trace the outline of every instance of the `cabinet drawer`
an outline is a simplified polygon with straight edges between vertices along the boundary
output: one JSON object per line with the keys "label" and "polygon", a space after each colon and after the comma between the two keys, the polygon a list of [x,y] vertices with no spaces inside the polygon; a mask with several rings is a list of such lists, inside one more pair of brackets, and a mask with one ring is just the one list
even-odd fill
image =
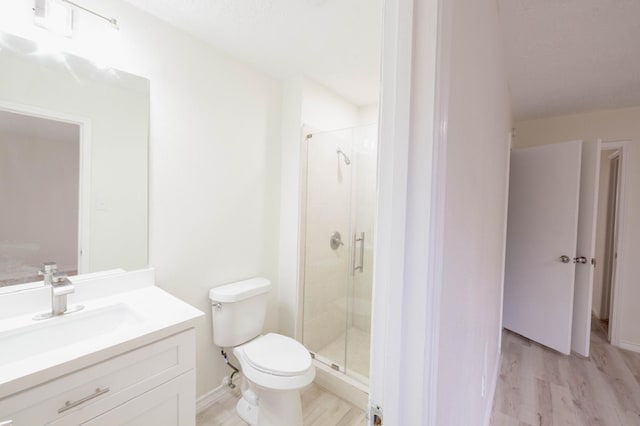
{"label": "cabinet drawer", "polygon": [[195,426],[195,371],[191,370],[181,376],[159,386],[107,412],[82,424],[89,426],[109,426],[118,425],[125,426],[129,425],[178,426]]}
{"label": "cabinet drawer", "polygon": [[134,350],[6,398],[0,401],[0,419],[12,419],[15,426],[32,426],[50,423],[55,421],[59,424],[78,424],[97,415],[121,404],[194,368],[195,364],[195,335],[192,329]]}

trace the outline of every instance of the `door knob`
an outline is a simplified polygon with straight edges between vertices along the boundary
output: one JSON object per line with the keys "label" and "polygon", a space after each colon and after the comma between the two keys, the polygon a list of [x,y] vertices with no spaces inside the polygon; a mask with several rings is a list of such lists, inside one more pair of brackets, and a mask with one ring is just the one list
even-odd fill
{"label": "door knob", "polygon": [[583,256],[579,256],[581,257],[574,258],[574,263],[586,264],[587,262],[587,258]]}
{"label": "door knob", "polygon": [[568,263],[572,260],[571,259],[569,256],[563,255],[560,257],[560,261],[563,263]]}

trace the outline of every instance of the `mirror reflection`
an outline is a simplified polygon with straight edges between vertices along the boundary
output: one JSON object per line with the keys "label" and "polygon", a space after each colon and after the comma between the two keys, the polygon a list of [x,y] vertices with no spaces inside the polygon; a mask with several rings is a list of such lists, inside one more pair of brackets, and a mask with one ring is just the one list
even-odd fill
{"label": "mirror reflection", "polygon": [[0,224],[0,290],[7,291],[8,287],[41,280],[38,273],[44,262],[55,261],[61,273],[72,275],[116,268],[135,269],[147,266],[147,169],[149,102],[149,82],[145,79],[112,69],[101,69],[89,61],[70,54],[43,52],[36,43],[9,34],[0,34],[0,67],[2,74],[0,81],[0,196],[3,201],[3,212]]}
{"label": "mirror reflection", "polygon": [[78,125],[0,110],[0,198],[5,206],[0,224],[0,235],[4,236],[0,244],[0,286],[37,281],[40,266],[50,259],[56,259],[63,274],[76,275],[78,268],[78,252],[79,204],[80,134]]}

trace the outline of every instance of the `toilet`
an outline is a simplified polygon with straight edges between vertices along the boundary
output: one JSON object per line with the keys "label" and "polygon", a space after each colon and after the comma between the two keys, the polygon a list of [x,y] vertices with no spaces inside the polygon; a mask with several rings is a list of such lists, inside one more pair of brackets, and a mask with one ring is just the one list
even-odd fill
{"label": "toilet", "polygon": [[242,396],[236,406],[237,413],[245,422],[253,426],[302,426],[302,415],[300,390],[310,384],[315,376],[315,369],[309,352],[302,344],[291,338],[275,333],[261,334],[263,326],[271,283],[266,278],[254,278],[212,288],[209,293],[212,305],[213,341],[220,348],[233,348],[233,353],[238,360],[243,377],[242,382]]}

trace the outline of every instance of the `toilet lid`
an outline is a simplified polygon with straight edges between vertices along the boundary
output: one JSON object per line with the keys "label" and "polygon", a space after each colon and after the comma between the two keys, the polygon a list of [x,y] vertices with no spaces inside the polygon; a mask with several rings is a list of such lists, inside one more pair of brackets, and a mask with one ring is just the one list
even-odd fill
{"label": "toilet lid", "polygon": [[311,366],[312,361],[309,353],[305,347],[294,339],[278,334],[270,333],[259,338],[248,344],[243,348],[246,359],[252,367],[266,373],[281,376],[290,376],[299,375],[307,371]]}

